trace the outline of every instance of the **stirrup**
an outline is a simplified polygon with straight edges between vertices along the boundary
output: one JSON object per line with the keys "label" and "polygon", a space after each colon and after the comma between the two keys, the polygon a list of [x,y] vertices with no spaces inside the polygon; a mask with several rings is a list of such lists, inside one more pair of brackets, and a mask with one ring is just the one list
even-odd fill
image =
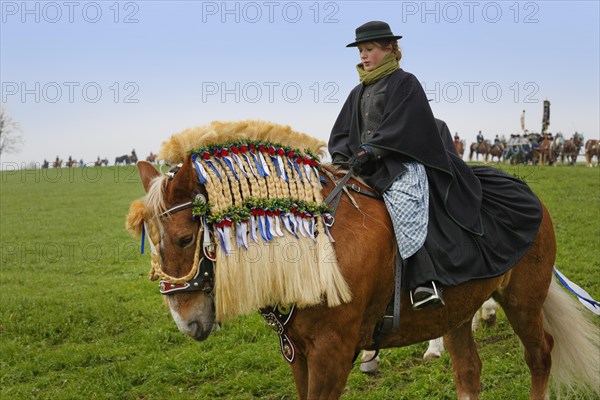
{"label": "stirrup", "polygon": [[432,284],[433,291],[427,287],[425,287],[430,294],[430,295],[423,299],[419,301],[415,302],[413,296],[414,289],[410,291],[410,298],[413,309],[420,310],[430,305],[444,306],[445,304],[442,298],[441,293],[441,288],[439,291],[435,283],[436,282],[431,281],[431,286]]}

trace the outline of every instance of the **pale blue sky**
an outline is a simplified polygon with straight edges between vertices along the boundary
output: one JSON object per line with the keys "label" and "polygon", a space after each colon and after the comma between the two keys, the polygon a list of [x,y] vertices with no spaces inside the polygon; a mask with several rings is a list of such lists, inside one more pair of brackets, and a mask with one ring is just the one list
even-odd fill
{"label": "pale blue sky", "polygon": [[526,109],[526,129],[540,131],[543,99],[552,102],[550,131],[571,136],[576,130],[584,133],[585,139],[598,138],[600,130],[599,1],[549,1],[367,2],[363,1],[299,2],[277,1],[235,2],[210,1],[52,2],[1,1],[0,77],[2,102],[11,116],[21,124],[25,143],[20,153],[3,155],[2,163],[26,163],[70,156],[90,163],[98,156],[111,160],[136,148],[139,157],[158,151],[161,141],[187,127],[206,124],[213,120],[264,119],[284,124],[325,140],[350,89],[358,83],[354,65],[358,62],[357,50],[344,47],[353,40],[355,28],[368,20],[386,20],[396,34],[405,36],[399,42],[403,51],[402,68],[415,74],[427,90],[435,114],[471,143],[479,129],[489,138],[497,134],[509,135],[520,131],[519,116]]}

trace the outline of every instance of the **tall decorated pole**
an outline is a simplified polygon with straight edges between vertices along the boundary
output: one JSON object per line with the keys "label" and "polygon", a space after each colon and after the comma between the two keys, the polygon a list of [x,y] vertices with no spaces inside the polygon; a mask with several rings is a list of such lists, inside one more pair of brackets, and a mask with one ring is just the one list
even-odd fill
{"label": "tall decorated pole", "polygon": [[523,110],[523,111],[520,118],[521,129],[524,134],[525,132],[525,110]]}
{"label": "tall decorated pole", "polygon": [[542,131],[542,135],[545,135],[547,129],[550,124],[550,103],[548,100],[544,100],[543,106],[543,110]]}

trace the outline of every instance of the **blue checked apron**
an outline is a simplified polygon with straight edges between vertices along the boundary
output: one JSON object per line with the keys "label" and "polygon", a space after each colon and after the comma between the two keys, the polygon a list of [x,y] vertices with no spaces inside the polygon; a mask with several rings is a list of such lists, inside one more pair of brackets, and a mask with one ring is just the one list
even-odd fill
{"label": "blue checked apron", "polygon": [[429,187],[425,167],[421,164],[416,162],[404,163],[406,171],[397,178],[383,194],[384,200],[392,221],[401,257],[405,260],[417,252],[423,245],[427,236],[427,229],[429,213]]}

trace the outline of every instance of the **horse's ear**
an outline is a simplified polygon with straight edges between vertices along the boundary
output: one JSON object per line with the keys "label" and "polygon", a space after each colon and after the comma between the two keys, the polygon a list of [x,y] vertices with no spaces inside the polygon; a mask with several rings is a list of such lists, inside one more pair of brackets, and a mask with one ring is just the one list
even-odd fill
{"label": "horse's ear", "polygon": [[186,196],[193,190],[196,182],[194,178],[195,176],[195,171],[189,159],[190,156],[187,156],[182,165],[175,175],[173,179],[173,187],[182,190]]}
{"label": "horse's ear", "polygon": [[151,181],[156,177],[160,175],[160,174],[154,167],[151,163],[144,161],[139,161],[137,164],[142,182],[144,187],[145,191],[148,192],[150,185]]}

